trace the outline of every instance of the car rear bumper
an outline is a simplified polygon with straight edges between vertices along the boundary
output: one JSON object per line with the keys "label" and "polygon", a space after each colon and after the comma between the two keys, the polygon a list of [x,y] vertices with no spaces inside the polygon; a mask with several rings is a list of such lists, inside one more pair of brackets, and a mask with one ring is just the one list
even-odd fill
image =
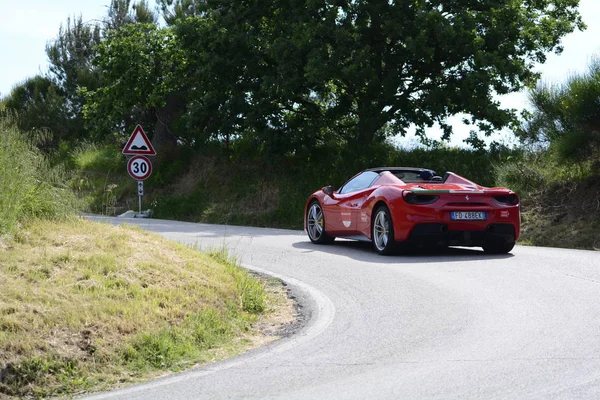
{"label": "car rear bumper", "polygon": [[454,230],[449,224],[443,223],[421,223],[415,225],[405,241],[419,245],[435,245],[458,246],[481,246],[486,243],[495,242],[502,242],[504,243],[515,242],[515,225],[507,223],[490,223],[481,229],[473,230],[466,229]]}
{"label": "car rear bumper", "polygon": [[[520,237],[520,205],[508,206],[496,204],[493,198],[479,197],[476,204],[463,205],[456,203],[448,203],[446,198],[430,205],[409,205],[400,201],[392,203],[392,215],[395,239],[399,242],[412,241],[442,241],[451,245],[474,246],[479,246],[487,240],[504,240],[514,242]],[[477,212],[485,212],[484,220],[457,220],[452,218],[452,212],[456,211]]]}

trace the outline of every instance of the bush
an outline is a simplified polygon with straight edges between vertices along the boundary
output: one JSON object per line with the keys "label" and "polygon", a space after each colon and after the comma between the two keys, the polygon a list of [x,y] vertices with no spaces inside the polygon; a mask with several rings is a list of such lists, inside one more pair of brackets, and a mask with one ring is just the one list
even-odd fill
{"label": "bush", "polygon": [[543,167],[539,166],[544,162],[534,160],[532,156],[528,158],[517,160],[511,160],[505,163],[496,164],[494,167],[495,171],[495,180],[498,185],[509,188],[519,194],[520,196],[525,197],[534,192],[540,189],[547,184],[547,180],[543,173]]}
{"label": "bush", "polygon": [[121,154],[121,150],[113,146],[107,145],[101,145],[91,142],[82,142],[70,154],[70,164],[74,171],[70,184],[72,188],[83,201],[86,211],[108,215],[114,215],[117,211],[117,199],[120,199],[128,193],[134,194],[135,181],[129,179],[126,170],[126,158]]}
{"label": "bush", "polygon": [[487,151],[461,148],[441,147],[425,149],[418,148],[409,150],[401,149],[396,152],[393,162],[394,165],[400,166],[429,168],[434,170],[440,174],[449,171],[456,173],[467,178],[472,181],[481,185],[491,187],[496,185],[494,174],[494,164],[501,164],[510,158],[520,157],[521,150],[515,150],[502,146],[496,146]]}
{"label": "bush", "polygon": [[0,120],[0,235],[14,231],[19,223],[25,221],[29,218],[43,218],[48,219],[64,217],[76,213],[78,203],[73,193],[66,185],[66,171],[59,167],[51,167],[48,161],[34,145],[14,124],[9,118],[3,116]]}
{"label": "bush", "polygon": [[510,157],[507,162],[494,164],[494,172],[496,183],[500,186],[505,186],[515,191],[522,197],[527,197],[554,184],[567,184],[581,182],[593,176],[596,165],[593,160],[565,161],[560,153],[547,150],[539,150],[526,153],[519,157]]}

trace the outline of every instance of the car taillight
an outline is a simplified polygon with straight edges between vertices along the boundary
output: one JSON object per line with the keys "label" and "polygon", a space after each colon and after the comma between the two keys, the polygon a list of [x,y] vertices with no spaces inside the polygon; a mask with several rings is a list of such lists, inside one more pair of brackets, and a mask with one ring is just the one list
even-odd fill
{"label": "car taillight", "polygon": [[429,204],[434,202],[440,197],[438,196],[421,194],[417,194],[413,192],[404,192],[403,197],[406,202],[410,204]]}
{"label": "car taillight", "polygon": [[494,196],[494,199],[498,202],[502,204],[509,205],[515,205],[519,204],[519,199],[517,195],[515,194],[511,194],[507,195],[499,196]]}

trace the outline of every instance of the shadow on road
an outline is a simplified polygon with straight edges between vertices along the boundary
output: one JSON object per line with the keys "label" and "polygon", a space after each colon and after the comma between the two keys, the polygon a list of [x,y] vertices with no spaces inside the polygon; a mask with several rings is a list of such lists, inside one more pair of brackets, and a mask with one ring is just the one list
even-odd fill
{"label": "shadow on road", "polygon": [[327,245],[316,245],[309,241],[295,242],[292,246],[297,249],[303,249],[310,252],[318,252],[341,256],[345,256],[359,261],[383,263],[387,264],[398,263],[425,263],[490,260],[497,259],[509,259],[515,256],[511,253],[498,255],[484,253],[482,249],[478,248],[456,248],[452,247],[437,251],[418,249],[412,249],[408,251],[387,256],[382,256],[375,253],[372,248],[372,244],[368,242],[345,240],[336,240],[333,244]]}
{"label": "shadow on road", "polygon": [[[307,240],[297,241],[291,237],[293,247],[305,253],[321,253],[348,257],[359,261],[386,264],[421,263],[434,263],[464,261],[474,261],[512,258],[513,254],[496,255],[486,254],[479,248],[449,248],[436,252],[415,249],[407,253],[385,256],[381,256],[372,251],[372,243],[341,239],[337,239],[332,245],[316,245]],[[137,225],[152,232],[166,235],[173,233],[187,235],[197,240],[220,238],[227,240],[237,237],[288,237],[295,236],[299,239],[307,236],[301,231],[295,231],[278,229],[223,225],[215,225],[196,223],[150,219],[120,218],[96,216],[85,216],[89,219],[118,225],[125,224]]]}
{"label": "shadow on road", "polygon": [[122,225],[127,224],[136,225],[153,232],[161,234],[174,233],[197,235],[207,239],[214,238],[226,238],[230,236],[246,236],[250,237],[277,236],[297,236],[302,234],[302,231],[298,231],[270,228],[263,228],[229,225],[219,225],[189,222],[165,220],[145,218],[122,218],[86,215],[86,218],[99,222],[110,223],[116,225]]}

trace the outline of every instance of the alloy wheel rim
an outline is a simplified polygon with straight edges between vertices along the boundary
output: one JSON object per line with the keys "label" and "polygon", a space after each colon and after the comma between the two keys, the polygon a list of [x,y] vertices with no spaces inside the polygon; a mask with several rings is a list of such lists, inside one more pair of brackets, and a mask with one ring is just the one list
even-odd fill
{"label": "alloy wheel rim", "polygon": [[308,232],[312,240],[319,240],[323,233],[323,227],[324,223],[323,216],[323,212],[318,204],[313,204],[310,208],[308,214],[308,219],[307,223],[308,227]]}
{"label": "alloy wheel rim", "polygon": [[386,214],[383,210],[377,213],[374,224],[373,229],[374,242],[378,250],[384,250],[387,245],[389,238],[389,222]]}

